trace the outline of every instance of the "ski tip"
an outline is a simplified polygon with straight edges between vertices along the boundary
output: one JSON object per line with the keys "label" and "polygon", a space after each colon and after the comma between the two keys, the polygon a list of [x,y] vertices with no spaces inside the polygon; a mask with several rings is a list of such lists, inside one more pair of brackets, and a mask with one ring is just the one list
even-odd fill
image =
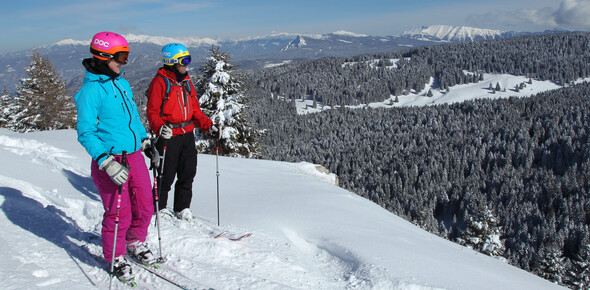
{"label": "ski tip", "polygon": [[214,232],[211,233],[216,239],[222,237],[229,232],[227,231],[222,231],[218,233]]}
{"label": "ski tip", "polygon": [[248,233],[240,236],[234,237],[230,237],[227,239],[234,241],[239,241],[245,238],[252,236],[252,233]]}

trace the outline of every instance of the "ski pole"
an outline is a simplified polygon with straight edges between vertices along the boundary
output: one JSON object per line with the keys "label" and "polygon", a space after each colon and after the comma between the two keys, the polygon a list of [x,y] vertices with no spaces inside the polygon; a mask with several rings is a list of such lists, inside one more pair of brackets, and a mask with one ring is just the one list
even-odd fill
{"label": "ski pole", "polygon": [[[112,279],[114,275],[114,265],[116,253],[116,245],[118,229],[121,201],[122,192],[123,188],[123,184],[121,184],[118,189],[117,200],[115,223],[115,224],[113,247],[111,265],[110,270],[109,289],[111,289],[112,283]],[[126,157],[127,152],[123,150],[122,155],[121,164],[125,167],[127,162]]]}
{"label": "ski pole", "polygon": [[[158,233],[159,253],[160,256],[157,261],[161,263],[165,262],[165,258],[164,260],[162,253],[161,236],[160,226],[159,211],[159,191],[158,180],[160,176],[157,173],[157,168],[153,166],[152,170],[153,170],[154,185],[153,189],[154,201],[156,209],[155,214],[156,212],[156,225]],[[161,162],[159,163],[163,164],[163,160],[160,156]],[[154,141],[154,145],[155,147],[155,143]]]}
{"label": "ski pole", "polygon": [[217,216],[218,226],[220,226],[220,214],[219,195],[219,178],[220,174],[219,169],[219,141],[221,133],[221,126],[220,126],[218,135],[216,139],[216,167],[217,187]]}

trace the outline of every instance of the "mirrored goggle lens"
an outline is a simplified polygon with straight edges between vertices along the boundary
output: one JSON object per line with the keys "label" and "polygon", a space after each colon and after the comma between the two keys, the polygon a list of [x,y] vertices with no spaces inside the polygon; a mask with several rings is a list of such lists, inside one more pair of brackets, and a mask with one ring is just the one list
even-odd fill
{"label": "mirrored goggle lens", "polygon": [[191,57],[190,55],[185,57],[184,57],[180,59],[179,60],[180,63],[185,66],[191,63]]}
{"label": "mirrored goggle lens", "polygon": [[126,64],[128,60],[129,52],[116,52],[113,57],[115,61],[122,64]]}

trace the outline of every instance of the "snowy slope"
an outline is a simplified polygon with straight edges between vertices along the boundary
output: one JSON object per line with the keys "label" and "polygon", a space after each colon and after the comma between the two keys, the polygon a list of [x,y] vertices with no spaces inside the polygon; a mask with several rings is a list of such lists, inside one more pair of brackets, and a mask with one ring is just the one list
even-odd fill
{"label": "snowy slope", "polygon": [[[193,223],[169,219],[161,220],[162,250],[169,263],[162,272],[191,287],[206,285],[218,289],[555,289],[559,287],[531,274],[428,233],[352,193],[330,184],[333,176],[319,174],[312,165],[219,157],[220,174],[221,226],[217,228],[215,156],[200,155],[192,209],[197,218]],[[76,140],[76,133],[72,130],[19,134],[0,129],[0,249],[0,284],[5,289],[68,289],[107,288],[109,279],[101,254],[99,238],[102,206],[89,174],[90,158]],[[172,285],[136,268],[140,289],[175,289]],[[211,232],[225,229],[235,232],[252,232],[253,236],[239,242],[211,238]],[[151,226],[148,241],[157,254],[158,238],[156,228]],[[128,288],[116,282],[116,289]]]}
{"label": "snowy slope", "polygon": [[[421,106],[443,104],[449,104],[479,99],[496,99],[514,97],[528,97],[545,91],[558,89],[563,87],[551,81],[546,81],[532,80],[532,84],[528,84],[529,78],[522,76],[518,76],[507,74],[484,74],[484,79],[476,83],[463,84],[450,87],[449,91],[441,90],[435,85],[433,77],[421,92],[411,92],[406,95],[397,96],[397,101],[395,103],[396,96],[391,96],[384,101],[356,106],[347,106],[351,108],[360,108],[368,106],[373,108],[382,107],[386,108],[416,106]],[[326,109],[331,109],[329,106],[313,108],[313,100],[309,97],[304,101],[296,99],[296,106],[298,114],[302,114],[319,112]],[[518,91],[514,90],[515,86],[525,82],[526,87]],[[501,91],[495,91],[489,90],[490,83],[494,89],[497,84],[501,86]],[[433,95],[429,98],[427,94],[430,89]],[[395,64],[399,60],[395,59],[391,61]]]}

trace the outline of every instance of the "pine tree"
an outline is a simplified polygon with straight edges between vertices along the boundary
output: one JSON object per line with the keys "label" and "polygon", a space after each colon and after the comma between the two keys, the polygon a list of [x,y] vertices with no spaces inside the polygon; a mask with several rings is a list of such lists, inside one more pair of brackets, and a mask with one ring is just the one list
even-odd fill
{"label": "pine tree", "polygon": [[571,285],[576,289],[590,289],[590,244],[587,244],[581,248],[579,253],[571,260],[572,267],[568,274]]}
{"label": "pine tree", "polygon": [[[235,68],[230,62],[230,55],[220,51],[219,47],[212,47],[204,65],[199,69],[205,74],[198,80],[196,88],[203,113],[211,118],[214,124],[222,131],[219,147],[222,153],[229,156],[251,158],[260,158],[259,140],[262,132],[253,128],[245,117],[246,99],[241,87],[241,82],[234,74]],[[197,135],[197,148],[199,152],[214,154],[216,149],[216,139],[202,133]]]}
{"label": "pine tree", "polygon": [[2,93],[2,95],[0,95],[0,109],[1,107],[0,116],[0,128],[7,128],[9,127],[10,119],[11,116],[15,110],[15,102],[11,97],[9,93],[5,88]]}
{"label": "pine tree", "polygon": [[500,231],[501,229],[498,225],[497,219],[486,205],[474,216],[470,216],[467,222],[467,229],[462,239],[458,239],[460,244],[473,248],[473,249],[490,256],[503,256],[505,249],[504,245],[500,238]]}
{"label": "pine tree", "polygon": [[15,130],[20,132],[74,128],[76,121],[76,115],[75,106],[70,95],[68,96],[64,81],[59,77],[48,58],[42,57],[37,50],[34,50],[31,59],[30,67],[25,68],[29,78],[21,79],[21,87],[17,89],[19,93],[15,99],[17,103],[17,110],[13,114],[11,127]]}
{"label": "pine tree", "polygon": [[534,271],[538,276],[542,277],[547,280],[561,284],[563,283],[566,275],[565,260],[566,259],[563,255],[563,253],[559,246],[555,242],[550,246],[549,246],[543,250],[540,256],[539,262],[539,266]]}

